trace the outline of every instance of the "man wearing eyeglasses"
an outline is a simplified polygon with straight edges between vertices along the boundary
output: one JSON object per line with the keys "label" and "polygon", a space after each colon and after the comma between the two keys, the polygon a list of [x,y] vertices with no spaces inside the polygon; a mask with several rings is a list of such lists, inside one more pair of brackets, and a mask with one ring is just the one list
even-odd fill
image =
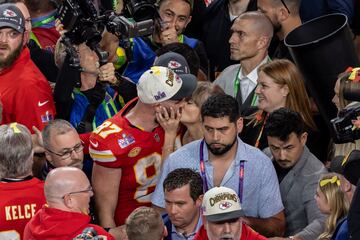
{"label": "man wearing eyeglasses", "polygon": [[83,165],[83,160],[84,156],[83,151],[83,144],[78,134],[73,126],[69,122],[59,119],[55,119],[57,120],[50,121],[48,125],[43,129],[42,134],[43,145],[45,150],[46,161],[41,173],[41,178],[45,179],[48,173],[53,169],[59,167],[70,166],[82,169]]}
{"label": "man wearing eyeglasses", "polygon": [[273,25],[274,31],[279,41],[279,42],[274,52],[269,56],[272,58],[279,58],[277,59],[285,58],[289,60],[293,61],[292,57],[288,49],[285,45],[284,40],[285,36],[294,29],[302,24],[299,13],[300,5],[301,0],[258,0],[258,10],[264,13],[271,21]]}
{"label": "man wearing eyeglasses", "polygon": [[35,126],[41,129],[55,116],[55,108],[52,96],[52,92],[49,84],[40,71],[31,60],[29,50],[26,46],[29,37],[29,33],[25,27],[25,20],[23,15],[19,9],[13,4],[0,4],[0,91],[1,101],[3,105],[2,124],[17,122],[25,125],[29,129]]}
{"label": "man wearing eyeglasses", "polygon": [[61,240],[66,240],[75,238],[78,235],[82,233],[85,228],[92,227],[102,239],[107,239],[111,240],[115,239],[113,236],[98,225],[90,224],[89,207],[90,198],[94,195],[89,181],[84,173],[79,169],[72,167],[61,167],[53,170],[49,173],[45,181],[44,191],[47,204],[29,221],[24,230],[24,239],[30,240],[34,239]]}

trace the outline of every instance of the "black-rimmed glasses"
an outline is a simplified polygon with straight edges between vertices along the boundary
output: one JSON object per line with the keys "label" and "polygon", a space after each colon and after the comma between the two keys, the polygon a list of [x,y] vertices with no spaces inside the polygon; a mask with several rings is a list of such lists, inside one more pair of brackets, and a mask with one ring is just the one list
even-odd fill
{"label": "black-rimmed glasses", "polygon": [[58,156],[62,159],[64,160],[70,158],[73,151],[76,151],[74,152],[78,153],[82,151],[84,147],[82,143],[80,143],[76,145],[72,148],[68,149],[62,153],[57,153],[49,149],[45,148],[46,150],[47,151]]}

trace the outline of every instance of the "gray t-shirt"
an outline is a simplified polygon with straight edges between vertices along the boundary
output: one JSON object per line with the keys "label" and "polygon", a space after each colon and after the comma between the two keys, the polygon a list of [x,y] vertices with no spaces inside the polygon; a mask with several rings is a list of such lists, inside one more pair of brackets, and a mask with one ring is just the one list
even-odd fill
{"label": "gray t-shirt", "polygon": [[[221,186],[225,186],[231,188],[238,193],[239,189],[239,183],[240,161],[244,159],[244,175],[243,194],[242,207],[246,216],[261,218],[267,218],[275,215],[284,209],[281,198],[278,181],[275,170],[271,161],[268,157],[259,150],[243,142],[238,137],[238,147],[235,159],[230,166],[221,182]],[[173,153],[166,159],[155,191],[152,195],[152,203],[157,206],[164,208],[165,204],[164,199],[163,182],[169,172],[179,168],[190,168],[200,172],[200,162],[199,157],[201,140],[197,140],[182,147]],[[204,154],[205,171],[208,184],[208,189],[214,187],[213,182],[213,167],[208,159],[208,151],[205,143],[203,148]]]}

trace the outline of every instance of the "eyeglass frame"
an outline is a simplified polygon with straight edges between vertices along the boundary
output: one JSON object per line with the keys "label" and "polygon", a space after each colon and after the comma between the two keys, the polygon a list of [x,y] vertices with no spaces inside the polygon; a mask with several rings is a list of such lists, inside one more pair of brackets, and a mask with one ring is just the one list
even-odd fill
{"label": "eyeglass frame", "polygon": [[288,12],[289,15],[291,13],[289,9],[284,0],[280,0],[281,2]]}
{"label": "eyeglass frame", "polygon": [[77,194],[82,193],[93,192],[93,189],[91,185],[87,188],[87,189],[79,191],[70,192],[63,195],[62,199],[64,199],[66,196],[67,195]]}
{"label": "eyeglass frame", "polygon": [[[63,154],[57,153],[47,148],[45,148],[45,150],[53,154],[54,154],[59,157],[63,160],[65,160],[69,158],[73,152],[79,153],[80,152],[84,149],[84,145],[81,141],[80,143],[75,145],[74,147],[70,148],[64,153]],[[77,150],[76,151],[77,146],[78,145],[80,145],[77,147],[82,148]],[[69,156],[65,157],[64,156],[66,155],[69,154]]]}

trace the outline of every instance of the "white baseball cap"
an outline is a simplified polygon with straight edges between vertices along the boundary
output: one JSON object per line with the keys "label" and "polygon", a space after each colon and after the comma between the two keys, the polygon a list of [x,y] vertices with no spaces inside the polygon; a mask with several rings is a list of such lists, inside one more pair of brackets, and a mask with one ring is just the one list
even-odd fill
{"label": "white baseball cap", "polygon": [[241,207],[240,200],[236,192],[230,188],[224,187],[214,187],[207,191],[204,195],[202,205],[203,214],[206,218],[206,220],[211,222],[215,222],[238,218],[244,215],[243,211]]}
{"label": "white baseball cap", "polygon": [[183,74],[179,75],[170,69],[166,67],[158,66],[154,66],[150,69],[143,73],[139,80],[137,84],[137,90],[138,96],[141,102],[148,104],[159,103],[168,100],[181,100],[186,97],[191,96],[197,84],[197,80],[195,76],[191,74]]}

